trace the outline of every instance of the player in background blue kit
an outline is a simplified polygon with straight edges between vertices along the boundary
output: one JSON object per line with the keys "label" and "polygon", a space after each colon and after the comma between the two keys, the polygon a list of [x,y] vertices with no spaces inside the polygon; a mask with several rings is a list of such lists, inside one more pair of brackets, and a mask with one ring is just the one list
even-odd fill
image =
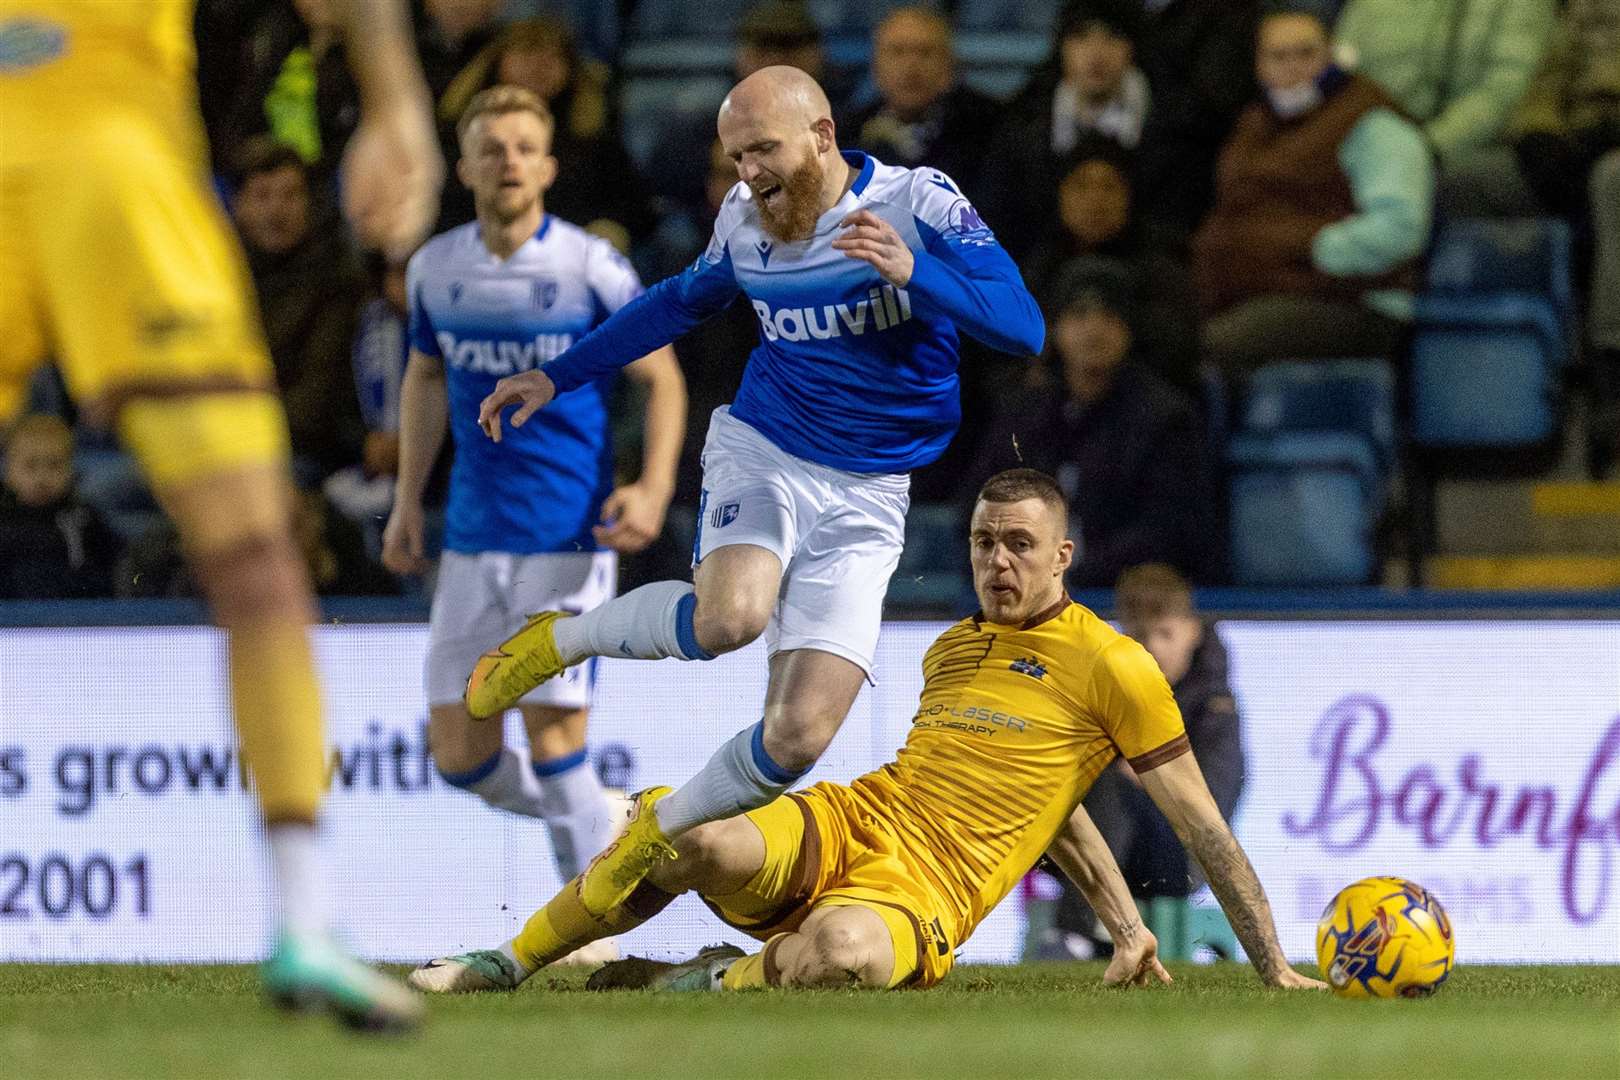
{"label": "player in background blue kit", "polygon": [[[1043,347],[1044,323],[1015,266],[952,180],[936,170],[888,167],[864,154],[839,152],[825,93],[799,69],[772,66],[737,84],[720,108],[717,132],[741,179],[721,208],[708,249],[686,272],[661,282],[545,367],[503,380],[482,406],[480,424],[499,443],[502,409],[518,403],[509,437],[628,360],[674,339],[746,292],[762,331],[734,404],[715,411],[707,437],[694,585],[670,581],[645,586],[580,617],[546,612],[477,663],[466,689],[471,715],[494,715],[531,687],[595,655],[706,660],[768,634],[770,677],[763,720],[730,740],[679,792],[657,787],[638,794],[625,834],[598,857],[576,884],[587,912],[599,918],[634,892],[650,905],[665,901],[642,882],[651,867],[675,854],[668,841],[691,827],[767,805],[810,768],[834,736],[871,668],[887,584],[902,549],[910,470],[936,460],[959,426],[958,329],[1008,353],[1035,354]],[[433,962],[478,982],[500,982],[489,953]]]}
{"label": "player in background blue kit", "polygon": [[485,439],[477,426],[478,404],[499,379],[549,361],[643,291],[634,271],[608,242],[544,213],[543,196],[558,168],[550,154],[552,119],[541,101],[526,90],[500,86],[476,96],[459,123],[460,178],[474,193],[478,220],[430,239],[410,260],[406,282],[411,350],[402,393],[399,467],[394,508],[384,534],[384,563],[399,573],[425,571],[422,494],[448,425],[455,444],[442,555],[432,610],[426,676],[432,751],[442,778],[500,808],[545,820],[564,882],[611,838],[614,821],[584,745],[591,669],[582,667],[514,699],[528,732],[528,749],[505,746],[502,723],[473,723],[461,702],[466,673],[485,648],[521,627],[529,613],[546,609],[586,611],[614,596],[617,552],[639,551],[660,533],[671,496],[685,422],[686,388],[672,349],[653,346],[624,370],[647,388],[644,461],[638,481],[615,489],[607,401],[619,371],[606,370],[500,445]]}

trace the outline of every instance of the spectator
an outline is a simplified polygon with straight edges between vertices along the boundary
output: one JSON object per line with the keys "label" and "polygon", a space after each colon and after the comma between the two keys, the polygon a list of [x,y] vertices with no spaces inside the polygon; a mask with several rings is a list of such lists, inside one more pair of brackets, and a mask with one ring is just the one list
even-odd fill
{"label": "spectator", "polygon": [[42,600],[112,596],[112,572],[118,555],[118,539],[98,511],[81,500],[74,486],[72,431],[59,417],[38,413],[25,416],[13,426],[5,447],[4,483],[0,493],[0,598]]}
{"label": "spectator", "polygon": [[[1230,821],[1245,783],[1245,764],[1239,713],[1229,680],[1227,654],[1214,622],[1205,622],[1196,611],[1189,583],[1168,566],[1148,564],[1132,568],[1120,575],[1115,592],[1115,611],[1124,633],[1138,641],[1152,654],[1170,685],[1183,718],[1192,750],[1222,816]],[[1130,767],[1121,759],[1098,777],[1083,804],[1109,845],[1134,896],[1144,899],[1189,896],[1204,884],[1202,876],[1151,799],[1146,796]],[[1046,956],[1086,958],[1098,952],[1094,915],[1076,889],[1065,881],[1065,893],[1056,913],[1057,940],[1042,950]]]}
{"label": "spectator", "polygon": [[926,7],[903,7],[895,10],[874,29],[871,72],[880,100],[855,113],[849,121],[854,146],[888,163],[910,167],[926,166],[945,171],[971,197],[978,195],[977,176],[988,142],[999,119],[999,106],[993,99],[956,81],[951,30],[945,17]]}
{"label": "spectator", "polygon": [[[412,9],[417,11],[416,26],[417,49],[430,95],[435,102],[441,100],[452,82],[494,38],[499,29],[506,0],[412,0]],[[453,155],[446,155],[446,160],[454,160]]]}
{"label": "spectator", "polygon": [[1568,0],[1543,67],[1534,80],[1512,126],[1522,170],[1543,206],[1574,221],[1576,232],[1591,249],[1591,276],[1586,331],[1599,398],[1592,422],[1592,467],[1596,476],[1608,475],[1620,450],[1620,0]]}
{"label": "spectator", "polygon": [[339,229],[317,227],[317,210],[306,167],[295,150],[263,138],[249,140],[240,154],[232,212],[246,250],[277,379],[287,409],[295,466],[303,482],[310,483],[359,460],[363,430],[348,362],[363,284]]}
{"label": "spectator", "polygon": [[1058,163],[1089,134],[1101,134],[1134,151],[1143,141],[1153,98],[1145,75],[1134,63],[1134,43],[1142,28],[1143,12],[1140,0],[1074,0],[1060,18],[1053,56],[1013,101],[984,165],[985,193],[979,197],[1001,242],[1016,257],[1026,255],[1035,246],[1055,211]]}
{"label": "spectator", "polygon": [[[536,18],[509,25],[464,68],[439,101],[440,126],[452,132],[473,95],[496,84],[517,85],[537,94],[557,119],[551,155],[558,160],[557,180],[546,193],[546,211],[609,239],[623,253],[654,229],[655,215],[646,187],[623,147],[609,93],[611,73],[604,64],[581,56],[572,29],[556,18]],[[473,219],[471,192],[452,175],[447,182],[441,209],[440,231]]]}
{"label": "spectator", "polygon": [[1555,18],[1555,0],[1436,0],[1416,5],[1407,0],[1348,0],[1335,25],[1335,37],[1351,67],[1379,84],[1419,124],[1440,161],[1438,204],[1457,214],[1525,214],[1527,200],[1504,131],[1547,47]]}
{"label": "spectator", "polygon": [[828,95],[834,120],[841,129],[849,111],[849,102],[853,89],[845,73],[829,69],[823,45],[822,32],[802,0],[761,0],[746,11],[738,24],[734,66],[734,73],[738,81],[767,66],[784,65],[803,69],[820,83]]}
{"label": "spectator", "polygon": [[965,491],[975,491],[984,477],[1009,467],[1028,466],[1054,475],[1070,501],[1079,533],[1068,583],[1077,587],[1109,586],[1124,568],[1146,562],[1167,562],[1196,578],[1211,574],[1209,546],[1215,529],[1209,468],[1202,427],[1192,402],[1133,355],[1128,276],[1081,264],[1060,281],[1051,321],[1049,356],[1037,372],[1038,379],[1008,400],[989,430]]}
{"label": "spectator", "polygon": [[[731,78],[737,82],[765,66],[784,65],[800,68],[815,77],[827,92],[837,130],[844,133],[852,88],[841,72],[828,70],[820,29],[801,0],[762,0],[745,11],[737,26]],[[656,139],[652,159],[658,163],[656,173],[648,177],[657,193],[685,206],[702,203],[706,172],[704,158],[692,150],[710,144],[716,136],[715,116],[721,102],[719,94],[711,100],[693,100],[661,119],[662,134]]]}
{"label": "spectator", "polygon": [[231,0],[206,0],[198,6],[196,17],[200,98],[216,172],[226,173],[246,139],[263,134],[298,150],[320,187],[333,180],[345,147],[359,120],[358,92],[344,58],[343,46],[330,0],[294,0],[290,3],[245,5]]}
{"label": "spectator", "polygon": [[1256,72],[1265,94],[1246,109],[1219,159],[1216,205],[1193,240],[1194,279],[1206,321],[1203,334],[1203,359],[1232,374],[1274,359],[1355,356],[1393,357],[1405,322],[1411,317],[1418,258],[1428,241],[1434,180],[1432,161],[1420,131],[1372,80],[1345,72],[1331,61],[1327,26],[1314,14],[1286,11],[1267,15],[1260,24]]}
{"label": "spectator", "polygon": [[1138,201],[1147,214],[1184,236],[1190,235],[1212,204],[1215,162],[1241,111],[1255,96],[1254,45],[1261,0],[1148,0],[1136,57],[1152,91],[1152,130],[1148,139],[1154,167],[1143,179]]}
{"label": "spectator", "polygon": [[1100,267],[1114,267],[1129,277],[1139,317],[1138,352],[1158,373],[1188,392],[1197,392],[1198,326],[1190,279],[1183,262],[1172,254],[1174,238],[1137,212],[1132,184],[1133,170],[1130,152],[1106,136],[1088,136],[1059,167],[1057,228],[1025,263],[1025,277],[1036,296],[1047,300],[1060,274],[1080,258]]}
{"label": "spectator", "polygon": [[365,433],[360,462],[340,469],[327,478],[322,487],[333,507],[360,526],[368,539],[368,550],[380,551],[380,530],[392,506],[394,479],[398,469],[400,389],[408,355],[405,264],[402,260],[379,266],[376,294],[362,306],[352,352],[353,378]]}

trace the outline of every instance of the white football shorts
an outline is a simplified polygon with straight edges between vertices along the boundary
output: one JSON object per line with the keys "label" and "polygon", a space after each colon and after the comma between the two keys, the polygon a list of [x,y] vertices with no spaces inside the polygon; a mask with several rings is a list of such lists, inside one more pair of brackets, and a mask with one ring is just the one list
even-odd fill
{"label": "white football shorts", "polygon": [[[520,629],[529,614],[546,610],[560,610],[577,613],[600,606],[616,594],[617,554],[611,551],[554,553],[523,555],[499,552],[466,553],[446,551],[441,555],[431,612],[425,678],[429,706],[460,703],[468,676],[478,658]],[[589,707],[595,661],[574,666],[520,699],[520,703],[572,708]]]}
{"label": "white football shorts", "polygon": [[909,504],[908,474],[855,474],[813,463],[782,451],[751,426],[731,416],[727,406],[714,411],[702,455],[703,486],[693,558],[694,566],[718,548],[739,544],[758,545],[778,555],[784,568],[777,606],[765,632],[769,653],[814,648],[849,659],[870,676],[887,587],[903,548],[905,519]]}

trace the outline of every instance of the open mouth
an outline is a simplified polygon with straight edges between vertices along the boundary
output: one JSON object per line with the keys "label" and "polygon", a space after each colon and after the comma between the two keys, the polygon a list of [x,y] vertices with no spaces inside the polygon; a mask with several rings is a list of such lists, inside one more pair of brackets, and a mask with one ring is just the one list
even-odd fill
{"label": "open mouth", "polygon": [[763,203],[770,206],[774,209],[783,192],[781,184],[766,185],[755,189],[756,197]]}

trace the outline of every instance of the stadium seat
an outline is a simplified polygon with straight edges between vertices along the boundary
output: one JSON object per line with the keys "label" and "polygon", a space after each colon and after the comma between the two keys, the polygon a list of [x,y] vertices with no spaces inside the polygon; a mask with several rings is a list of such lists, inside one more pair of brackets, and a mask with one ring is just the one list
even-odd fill
{"label": "stadium seat", "polygon": [[955,38],[955,52],[963,81],[984,93],[1001,100],[1008,100],[1026,83],[1031,69],[1045,60],[1051,51],[1050,33],[1045,32],[961,32]]}
{"label": "stadium seat", "polygon": [[891,612],[900,609],[937,614],[955,612],[960,605],[962,596],[970,587],[966,546],[959,508],[953,504],[918,503],[911,506],[907,516],[905,546],[887,593],[887,603]]}
{"label": "stadium seat", "polygon": [[955,8],[955,20],[957,28],[962,31],[1028,32],[1041,35],[1049,42],[1061,5],[1060,0],[1024,0],[1020,2],[1005,0],[959,0]]}
{"label": "stadium seat", "polygon": [[642,42],[691,36],[694,28],[707,32],[712,38],[730,43],[739,20],[754,0],[637,0],[630,27],[630,37],[633,41]]}
{"label": "stadium seat", "polygon": [[1393,468],[1396,452],[1395,378],[1391,365],[1379,359],[1345,359],[1325,361],[1273,363],[1258,369],[1248,380],[1238,428],[1250,434],[1279,434],[1287,432],[1336,431],[1355,432],[1365,437],[1385,471]]}
{"label": "stadium seat", "polygon": [[1236,584],[1248,586],[1302,586],[1362,584],[1370,580],[1377,566],[1373,537],[1387,495],[1386,471],[1369,439],[1352,430],[1270,434],[1236,433],[1227,444],[1232,569]]}
{"label": "stadium seat", "polygon": [[[625,79],[620,98],[622,131],[626,150],[637,167],[654,180],[671,170],[671,163],[654,161],[660,142],[673,127],[684,124],[683,130],[708,130],[712,136],[712,118],[730,85],[729,78],[723,74],[697,74],[677,77],[634,77]],[[707,149],[706,145],[689,161],[675,165],[699,176],[708,168]]]}
{"label": "stadium seat", "polygon": [[1425,290],[1418,300],[1409,357],[1412,439],[1418,449],[1519,449],[1547,445],[1558,437],[1562,373],[1573,352],[1576,321],[1570,275],[1570,236],[1566,224],[1552,219],[1452,220],[1441,226],[1430,256]]}
{"label": "stadium seat", "polygon": [[1390,364],[1376,359],[1274,363],[1251,375],[1237,416],[1227,422],[1233,433],[1226,439],[1232,568],[1237,584],[1284,586],[1365,583],[1378,564],[1372,543],[1396,460],[1395,379]]}

